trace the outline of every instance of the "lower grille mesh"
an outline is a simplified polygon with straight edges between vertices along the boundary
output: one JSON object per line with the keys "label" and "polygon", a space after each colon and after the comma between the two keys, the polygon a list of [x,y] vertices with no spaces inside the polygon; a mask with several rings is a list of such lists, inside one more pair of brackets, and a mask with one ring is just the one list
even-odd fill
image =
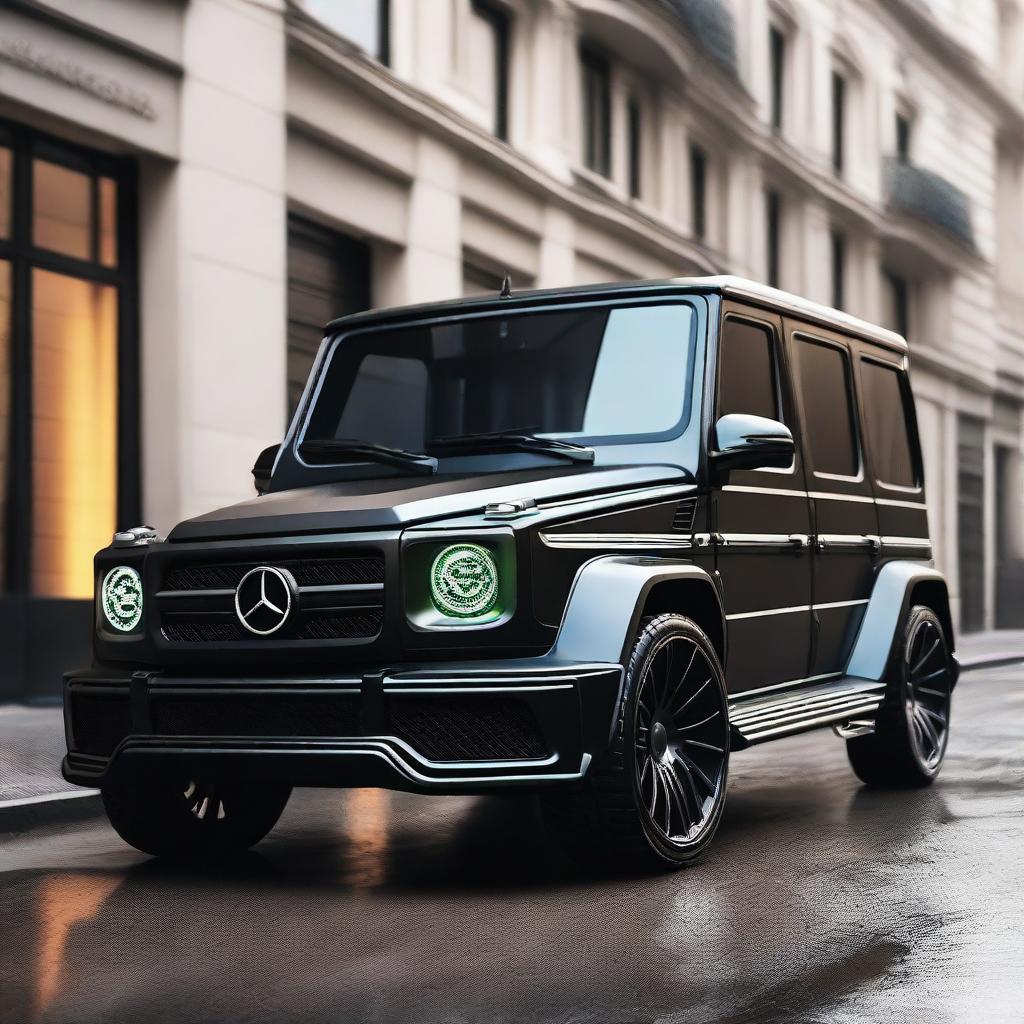
{"label": "lower grille mesh", "polygon": [[441,761],[484,760],[525,760],[543,758],[549,754],[531,710],[521,701],[499,698],[407,697],[392,703],[391,720],[396,735],[430,760]]}
{"label": "lower grille mesh", "polygon": [[[293,629],[286,626],[275,639],[322,640],[372,639],[381,632],[384,612],[380,609],[354,611],[350,613],[334,611],[326,613],[307,613]],[[258,638],[243,628],[234,614],[217,615],[210,613],[167,613],[163,615],[162,632],[168,641],[193,643],[254,641]]]}
{"label": "lower grille mesh", "polygon": [[71,725],[74,751],[99,756],[109,756],[124,737],[132,732],[132,713],[128,694],[93,694],[79,691],[70,693]]}

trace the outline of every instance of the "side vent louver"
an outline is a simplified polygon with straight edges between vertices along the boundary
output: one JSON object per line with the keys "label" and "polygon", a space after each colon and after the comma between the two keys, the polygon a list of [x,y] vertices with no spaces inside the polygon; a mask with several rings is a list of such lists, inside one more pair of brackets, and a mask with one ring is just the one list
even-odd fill
{"label": "side vent louver", "polygon": [[673,532],[688,533],[692,533],[696,508],[696,498],[689,498],[680,502],[676,509],[673,519],[672,528]]}

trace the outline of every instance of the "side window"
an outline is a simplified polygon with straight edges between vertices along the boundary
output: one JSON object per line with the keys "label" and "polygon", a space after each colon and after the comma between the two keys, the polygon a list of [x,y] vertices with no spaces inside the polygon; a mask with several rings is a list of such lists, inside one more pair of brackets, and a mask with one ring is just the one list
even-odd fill
{"label": "side window", "polygon": [[874,474],[879,483],[902,488],[916,488],[918,482],[910,440],[907,402],[909,397],[906,388],[901,385],[902,372],[896,368],[868,360],[862,360],[865,418],[872,441],[871,451]]}
{"label": "side window", "polygon": [[839,477],[856,477],[859,470],[859,457],[852,401],[852,390],[849,358],[845,350],[797,337],[795,346],[799,385],[805,416],[805,445],[809,448],[813,469],[816,475]]}
{"label": "side window", "polygon": [[777,420],[781,419],[779,409],[777,375],[775,363],[774,332],[768,327],[733,318],[726,318],[719,342],[717,417],[738,412]]}

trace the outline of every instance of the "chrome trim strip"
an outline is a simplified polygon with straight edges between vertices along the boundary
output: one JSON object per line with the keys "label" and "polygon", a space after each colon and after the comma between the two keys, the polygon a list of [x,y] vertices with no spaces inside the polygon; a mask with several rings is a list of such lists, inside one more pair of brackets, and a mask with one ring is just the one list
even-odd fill
{"label": "chrome trim strip", "polygon": [[597,550],[620,549],[690,549],[696,545],[688,534],[573,533],[559,533],[541,532],[540,537],[543,544],[549,548],[562,549],[593,549]]}
{"label": "chrome trim strip", "polygon": [[469,686],[465,687],[449,686],[435,686],[428,684],[421,686],[389,686],[386,679],[384,685],[385,692],[389,694],[409,695],[430,694],[443,694],[447,695],[471,693],[526,693],[552,691],[571,690],[575,687],[571,683],[549,685],[531,686]]}
{"label": "chrome trim strip", "polygon": [[890,507],[902,507],[916,509],[927,510],[927,503],[896,499],[882,498],[875,498],[863,495],[845,495],[819,491],[803,491],[747,485],[727,485],[720,489],[727,491],[754,493],[766,493],[792,497],[808,497],[823,500],[844,501],[856,503],[874,503]]}
{"label": "chrome trim strip", "polygon": [[743,493],[768,493],[782,496],[807,498],[807,492],[803,491],[778,488],[762,487],[751,485],[725,485],[720,489],[724,491]]}
{"label": "chrome trim strip", "polygon": [[876,535],[862,534],[818,534],[816,538],[817,546],[820,551],[826,551],[830,548],[871,548],[880,543],[879,539]]}
{"label": "chrome trim strip", "polygon": [[927,510],[927,502],[918,502],[898,499],[880,498],[876,498],[876,504],[883,505],[889,507],[898,507],[914,509]]}
{"label": "chrome trim strip", "polygon": [[929,538],[890,536],[881,536],[881,542],[884,547],[889,547],[919,549],[931,549],[932,545]]}
{"label": "chrome trim strip", "polygon": [[719,535],[722,539],[722,543],[728,546],[777,547],[795,548],[807,546],[799,543],[801,536],[805,542],[807,536],[794,534],[728,533]]}
{"label": "chrome trim strip", "polygon": [[726,616],[727,620],[734,620],[800,612],[810,612],[812,605],[800,605],[798,606],[789,606],[758,610],[749,612],[728,614]]}
{"label": "chrome trim strip", "polygon": [[840,601],[814,604],[813,607],[816,610],[822,610],[863,605],[869,603],[869,599],[856,599],[854,600]]}

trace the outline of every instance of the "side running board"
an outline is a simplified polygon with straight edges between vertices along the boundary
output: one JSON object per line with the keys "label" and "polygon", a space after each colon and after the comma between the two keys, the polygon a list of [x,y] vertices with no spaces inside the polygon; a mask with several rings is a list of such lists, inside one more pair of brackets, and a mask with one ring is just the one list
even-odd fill
{"label": "side running board", "polygon": [[884,697],[884,682],[850,677],[843,677],[827,683],[771,694],[744,698],[742,693],[729,698],[729,709],[733,749],[741,749],[758,743],[823,727],[857,721],[863,726],[864,720],[873,718]]}

